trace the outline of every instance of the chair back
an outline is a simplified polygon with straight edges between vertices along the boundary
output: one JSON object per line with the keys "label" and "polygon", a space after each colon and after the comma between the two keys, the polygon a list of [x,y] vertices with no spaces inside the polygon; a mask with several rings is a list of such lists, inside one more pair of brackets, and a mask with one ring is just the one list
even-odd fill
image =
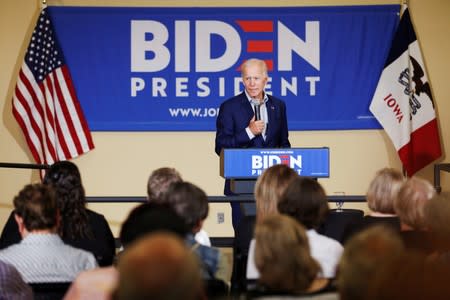
{"label": "chair back", "polygon": [[72,282],[41,282],[39,283],[29,283],[33,291],[34,297],[35,300],[61,300],[64,296],[68,290]]}
{"label": "chair back", "polygon": [[324,223],[318,231],[319,233],[334,239],[338,241],[343,245],[346,230],[347,226],[355,223],[359,220],[363,218],[364,214],[364,210],[354,209],[331,209]]}

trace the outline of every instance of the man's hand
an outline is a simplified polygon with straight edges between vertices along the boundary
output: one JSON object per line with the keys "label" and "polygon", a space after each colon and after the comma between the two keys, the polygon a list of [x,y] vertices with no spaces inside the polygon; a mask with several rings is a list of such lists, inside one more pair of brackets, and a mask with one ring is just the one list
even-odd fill
{"label": "man's hand", "polygon": [[265,122],[262,120],[255,121],[255,117],[253,117],[250,121],[248,126],[250,130],[255,136],[258,135],[262,134],[263,131],[265,126]]}

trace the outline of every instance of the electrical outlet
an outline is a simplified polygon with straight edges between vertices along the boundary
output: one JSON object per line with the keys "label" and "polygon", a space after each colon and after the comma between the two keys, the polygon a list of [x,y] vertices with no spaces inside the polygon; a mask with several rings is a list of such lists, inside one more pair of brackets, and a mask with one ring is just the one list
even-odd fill
{"label": "electrical outlet", "polygon": [[221,224],[224,223],[224,213],[222,212],[218,212],[217,215],[217,224]]}

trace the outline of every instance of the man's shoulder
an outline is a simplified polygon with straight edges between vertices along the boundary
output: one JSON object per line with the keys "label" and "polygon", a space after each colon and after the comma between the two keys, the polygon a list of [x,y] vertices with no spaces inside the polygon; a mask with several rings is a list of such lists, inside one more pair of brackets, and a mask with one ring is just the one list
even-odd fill
{"label": "man's shoulder", "polygon": [[273,104],[280,105],[285,105],[285,104],[284,100],[283,100],[272,95],[268,95],[268,98],[270,102],[271,100]]}
{"label": "man's shoulder", "polygon": [[241,103],[242,101],[247,99],[244,92],[241,93],[236,95],[230,98],[229,98],[222,103],[222,105],[232,105],[237,103]]}

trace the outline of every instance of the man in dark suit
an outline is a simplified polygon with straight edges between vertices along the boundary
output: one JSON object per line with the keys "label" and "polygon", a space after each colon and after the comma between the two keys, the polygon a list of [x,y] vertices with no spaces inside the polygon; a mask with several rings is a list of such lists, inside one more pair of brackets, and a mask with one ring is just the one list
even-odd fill
{"label": "man in dark suit", "polygon": [[[288,137],[288,130],[285,103],[281,100],[267,94],[264,90],[268,79],[267,66],[263,60],[255,59],[249,59],[241,66],[243,83],[245,88],[244,92],[229,99],[221,104],[218,116],[216,122],[215,152],[219,155],[223,148],[290,148],[290,143]],[[232,203],[232,212],[233,226],[235,229],[240,219],[240,208],[238,203]],[[224,195],[233,195],[228,179],[225,183]]]}

